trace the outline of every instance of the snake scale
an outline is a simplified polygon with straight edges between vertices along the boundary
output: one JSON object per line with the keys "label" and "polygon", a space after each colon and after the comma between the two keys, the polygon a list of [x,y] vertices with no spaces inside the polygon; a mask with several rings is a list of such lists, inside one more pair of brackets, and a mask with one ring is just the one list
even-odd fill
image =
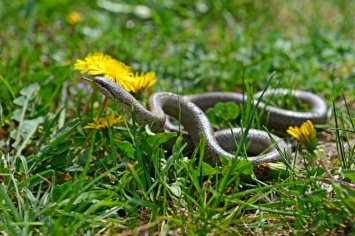
{"label": "snake scale", "polygon": [[[235,156],[227,151],[237,150],[233,137],[238,143],[242,135],[243,129],[237,128],[218,131],[214,131],[204,111],[213,106],[219,102],[234,102],[238,104],[243,103],[247,98],[241,94],[229,92],[210,92],[196,95],[180,96],[176,94],[167,92],[158,92],[151,95],[147,103],[147,108],[141,105],[132,95],[115,83],[108,79],[103,77],[94,77],[93,82],[98,90],[117,104],[124,113],[130,116],[133,108],[135,113],[136,122],[141,126],[150,125],[152,132],[164,132],[165,129],[172,129],[166,122],[167,115],[179,120],[188,134],[186,140],[195,147],[200,143],[201,139],[205,139],[205,146],[204,161],[213,166],[220,164],[220,155],[229,158],[235,158]],[[267,91],[263,94],[268,96],[291,94],[295,98],[299,99],[304,103],[308,105],[309,111],[305,112],[301,112],[291,111],[267,105],[261,102],[257,104],[257,99],[262,95],[261,91],[255,95],[254,105],[257,106],[257,111],[262,113],[262,122],[267,122],[267,127],[274,129],[285,131],[289,126],[300,126],[305,120],[310,120],[315,124],[321,124],[326,122],[327,114],[327,107],[324,101],[316,95],[305,91],[280,89],[276,89]],[[275,162],[284,162],[282,157],[271,140],[268,133],[260,130],[250,129],[247,135],[246,142],[250,144],[248,151],[248,159],[252,164],[256,176],[261,177],[262,173],[258,170],[257,166],[262,163]],[[290,156],[290,149],[283,139],[271,134],[280,150]],[[258,155],[266,149],[269,151],[261,155]],[[250,152],[254,156],[249,156]]]}

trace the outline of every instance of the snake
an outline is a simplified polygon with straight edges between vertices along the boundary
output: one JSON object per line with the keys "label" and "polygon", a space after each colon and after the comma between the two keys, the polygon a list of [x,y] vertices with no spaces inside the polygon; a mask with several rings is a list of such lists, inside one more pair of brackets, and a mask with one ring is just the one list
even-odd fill
{"label": "snake", "polygon": [[[262,178],[264,174],[258,167],[260,164],[269,163],[286,162],[291,154],[290,146],[281,138],[263,130],[239,128],[227,129],[215,131],[207,117],[205,111],[220,102],[234,102],[237,104],[241,104],[246,101],[246,95],[234,92],[209,92],[198,94],[182,96],[174,93],[166,92],[157,92],[152,94],[149,98],[145,107],[131,94],[116,83],[104,77],[96,76],[92,80],[95,87],[104,95],[118,105],[122,112],[131,117],[133,108],[135,116],[135,122],[142,127],[148,125],[154,133],[165,132],[165,130],[176,131],[167,121],[168,116],[172,117],[179,121],[184,128],[186,132],[184,140],[192,147],[197,147],[203,138],[205,142],[205,147],[203,157],[203,161],[213,166],[221,165],[221,156],[230,159],[242,159],[229,152],[237,148],[236,144],[241,140],[244,132],[247,132],[244,144],[248,144],[247,159],[251,164],[255,175]],[[322,124],[326,122],[328,109],[324,100],[317,95],[306,91],[283,89],[279,88],[256,93],[252,102],[256,108],[257,112],[261,114],[261,122],[271,129],[284,131],[290,126],[299,126],[308,119],[314,124]],[[294,99],[298,99],[308,106],[308,110],[304,112],[288,110],[272,106],[259,100],[262,96],[275,97],[277,95],[291,95]]]}

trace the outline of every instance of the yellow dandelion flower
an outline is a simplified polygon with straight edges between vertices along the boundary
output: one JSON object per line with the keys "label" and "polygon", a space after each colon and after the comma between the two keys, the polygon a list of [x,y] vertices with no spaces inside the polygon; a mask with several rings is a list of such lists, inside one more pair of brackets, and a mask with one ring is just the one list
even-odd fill
{"label": "yellow dandelion flower", "polygon": [[312,123],[310,120],[308,120],[302,124],[301,127],[289,127],[287,131],[288,134],[292,136],[298,140],[306,147],[308,151],[312,152],[315,150],[318,143],[316,136],[316,132]]}
{"label": "yellow dandelion flower", "polygon": [[145,74],[141,74],[140,77],[136,72],[136,76],[131,72],[130,67],[121,62],[118,61],[109,56],[102,53],[91,53],[86,56],[84,60],[76,60],[74,67],[75,70],[78,70],[82,73],[87,73],[90,75],[97,76],[99,75],[107,78],[113,81],[122,87],[129,92],[137,92],[142,89],[147,88],[153,85],[156,81],[154,72],[149,72]]}
{"label": "yellow dandelion flower", "polygon": [[137,73],[134,75],[126,79],[129,80],[131,85],[133,89],[132,91],[136,93],[143,89],[151,87],[156,81],[154,72],[150,72],[143,74],[143,73],[140,75]]}
{"label": "yellow dandelion flower", "polygon": [[86,56],[84,60],[76,60],[76,63],[74,65],[74,69],[78,70],[82,73],[87,73],[94,76],[98,75],[102,75],[110,79],[115,80],[123,79],[128,76],[133,75],[130,71],[130,67],[121,62],[114,59],[110,56],[102,53],[91,53]]}
{"label": "yellow dandelion flower", "polygon": [[108,126],[113,126],[123,122],[123,120],[122,116],[120,116],[116,117],[114,112],[111,112],[110,115],[104,118],[93,118],[94,123],[89,123],[83,128],[88,129],[99,129],[97,130],[108,128]]}
{"label": "yellow dandelion flower", "polygon": [[66,21],[71,25],[75,25],[81,22],[82,21],[82,17],[78,12],[74,11],[70,12],[66,17]]}
{"label": "yellow dandelion flower", "polygon": [[127,77],[128,78],[134,74],[130,71],[130,67],[121,62],[114,59],[110,56],[102,53],[91,53],[86,56],[84,60],[80,60],[78,59],[74,65],[74,70],[78,70],[82,73],[87,73],[94,76],[100,75],[105,77],[115,82],[129,92],[135,89],[131,86],[131,82],[127,81]]}

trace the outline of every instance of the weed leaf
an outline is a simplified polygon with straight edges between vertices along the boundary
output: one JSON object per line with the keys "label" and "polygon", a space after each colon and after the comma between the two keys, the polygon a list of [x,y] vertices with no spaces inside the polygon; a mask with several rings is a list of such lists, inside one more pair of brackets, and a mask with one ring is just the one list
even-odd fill
{"label": "weed leaf", "polygon": [[57,131],[54,135],[49,144],[51,147],[55,147],[63,141],[77,126],[77,125],[81,123],[81,120],[79,119],[74,119],[74,120],[70,122]]}

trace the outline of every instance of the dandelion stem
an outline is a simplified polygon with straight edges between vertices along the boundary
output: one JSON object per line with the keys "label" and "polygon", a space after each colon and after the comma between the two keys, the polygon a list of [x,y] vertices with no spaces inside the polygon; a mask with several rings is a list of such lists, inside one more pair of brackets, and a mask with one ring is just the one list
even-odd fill
{"label": "dandelion stem", "polygon": [[[334,179],[334,177],[332,178],[318,178],[315,180],[329,183],[335,182],[341,185],[345,185],[350,187],[351,188],[355,189],[355,184],[350,183],[345,181],[339,180]],[[302,174],[300,175],[298,175],[297,178],[301,179],[305,179],[309,178],[309,177]]]}
{"label": "dandelion stem", "polygon": [[89,107],[89,105],[94,96],[96,89],[94,88],[91,94],[90,95],[90,96],[87,102],[86,103],[86,104],[81,114],[80,114],[82,118],[84,115],[85,115]]}
{"label": "dandelion stem", "polygon": [[105,109],[107,104],[108,98],[105,96],[104,100],[102,104],[102,106],[99,112],[98,118],[101,118],[104,110]]}
{"label": "dandelion stem", "polygon": [[319,162],[324,170],[325,172],[331,180],[336,181],[334,177],[332,175],[327,167],[322,160],[319,160]]}

